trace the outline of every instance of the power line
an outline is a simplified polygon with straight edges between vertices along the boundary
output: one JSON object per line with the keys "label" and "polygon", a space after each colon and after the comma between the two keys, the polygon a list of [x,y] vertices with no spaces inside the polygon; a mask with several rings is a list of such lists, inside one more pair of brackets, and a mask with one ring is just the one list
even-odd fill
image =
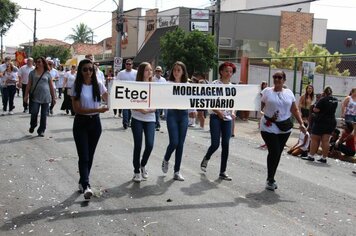
{"label": "power line", "polygon": [[89,10],[90,10],[96,7],[106,1],[107,0],[104,0],[100,2],[91,8],[87,11],[80,14],[66,21],[55,25],[45,27],[41,27],[38,29],[47,29],[56,27],[60,25],[65,24],[73,20],[78,18],[83,15],[89,12]]}
{"label": "power line", "polygon": [[95,12],[106,13],[110,13],[113,11],[103,11],[99,10],[85,9],[73,7],[62,5],[57,3],[53,3],[45,0],[39,0],[48,4],[49,4],[61,7],[70,9],[83,11],[90,12]]}
{"label": "power line", "polygon": [[18,20],[32,32],[33,32],[33,29],[30,27],[19,18],[16,19]]}

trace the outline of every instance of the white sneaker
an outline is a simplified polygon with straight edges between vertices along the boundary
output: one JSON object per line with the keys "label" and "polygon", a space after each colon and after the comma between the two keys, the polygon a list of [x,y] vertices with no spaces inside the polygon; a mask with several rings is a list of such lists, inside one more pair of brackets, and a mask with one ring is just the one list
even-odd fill
{"label": "white sneaker", "polygon": [[140,173],[135,173],[132,180],[135,182],[139,183],[140,181],[141,183],[141,177]]}
{"label": "white sneaker", "polygon": [[7,114],[12,115],[15,113],[13,111],[8,111],[10,112]]}
{"label": "white sneaker", "polygon": [[175,172],[174,175],[173,179],[176,180],[180,181],[184,181],[185,180],[181,173],[179,172]]}
{"label": "white sneaker", "polygon": [[266,185],[265,189],[268,190],[273,191],[279,187],[277,185],[276,182],[270,183],[272,182],[267,181],[266,184]]}
{"label": "white sneaker", "polygon": [[4,111],[0,114],[3,116],[7,115],[6,114],[6,111]]}
{"label": "white sneaker", "polygon": [[147,179],[148,177],[148,173],[146,169],[144,168],[146,167],[141,167],[141,174],[143,179]]}
{"label": "white sneaker", "polygon": [[168,171],[169,163],[167,161],[163,160],[162,163],[162,169],[163,173],[167,173]]}
{"label": "white sneaker", "polygon": [[84,199],[86,200],[90,200],[91,196],[92,198],[93,193],[89,186],[88,185],[84,192]]}

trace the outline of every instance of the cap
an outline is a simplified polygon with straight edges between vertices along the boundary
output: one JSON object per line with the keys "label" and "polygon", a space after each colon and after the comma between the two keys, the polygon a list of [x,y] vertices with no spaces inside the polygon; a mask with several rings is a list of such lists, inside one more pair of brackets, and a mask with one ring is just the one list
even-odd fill
{"label": "cap", "polygon": [[161,71],[162,73],[162,69],[161,66],[157,66],[155,69],[155,71]]}

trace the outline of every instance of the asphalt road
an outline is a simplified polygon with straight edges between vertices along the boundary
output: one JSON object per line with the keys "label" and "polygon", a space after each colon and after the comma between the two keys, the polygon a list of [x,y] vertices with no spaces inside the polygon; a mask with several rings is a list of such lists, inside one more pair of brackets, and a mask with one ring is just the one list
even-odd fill
{"label": "asphalt road", "polygon": [[[21,98],[16,98],[15,114],[0,117],[0,188],[0,214],[1,218],[0,235],[179,235],[356,235],[356,176],[351,171],[356,169],[354,164],[331,160],[326,164],[309,163],[297,158],[284,154],[276,176],[279,188],[274,192],[264,190],[266,174],[266,151],[256,148],[261,143],[256,122],[237,122],[237,136],[231,140],[228,173],[234,180],[230,182],[218,181],[218,172],[220,164],[220,148],[212,158],[206,174],[200,171],[199,165],[210,143],[210,136],[208,132],[194,128],[188,130],[181,171],[186,180],[182,182],[173,180],[173,155],[168,175],[161,172],[161,162],[168,143],[168,135],[163,121],[161,131],[156,133],[154,149],[147,166],[149,173],[149,179],[139,184],[131,182],[133,173],[132,160],[133,147],[131,130],[122,130],[121,118],[114,118],[111,112],[102,115],[103,132],[97,149],[91,176],[91,184],[95,195],[88,204],[77,191],[77,156],[72,134],[73,117],[65,115],[63,111],[59,111],[60,104],[56,105],[54,116],[48,118],[48,126],[44,139],[28,133],[30,115],[22,113]],[[290,143],[295,139],[297,133],[293,133]]]}

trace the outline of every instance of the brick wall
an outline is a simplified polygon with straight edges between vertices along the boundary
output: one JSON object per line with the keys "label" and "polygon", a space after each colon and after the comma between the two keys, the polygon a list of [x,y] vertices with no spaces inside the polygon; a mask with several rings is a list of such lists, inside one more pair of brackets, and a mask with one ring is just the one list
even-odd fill
{"label": "brick wall", "polygon": [[281,15],[280,38],[280,48],[286,48],[292,44],[293,44],[297,47],[299,51],[303,48],[304,44],[308,42],[308,40],[312,40],[313,20],[314,14],[310,13],[296,12],[290,12],[282,11]]}

